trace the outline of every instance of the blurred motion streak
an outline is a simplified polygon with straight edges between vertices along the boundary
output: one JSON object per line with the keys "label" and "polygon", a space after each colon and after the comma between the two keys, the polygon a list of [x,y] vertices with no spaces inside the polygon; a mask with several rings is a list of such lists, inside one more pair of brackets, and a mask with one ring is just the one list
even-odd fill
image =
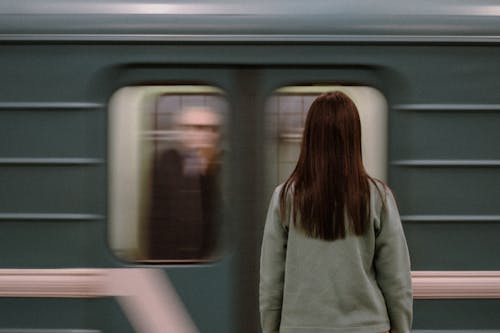
{"label": "blurred motion streak", "polygon": [[116,297],[125,314],[136,331],[140,333],[197,333],[198,331],[189,316],[168,279],[160,269],[135,269],[125,268],[123,269],[0,269],[0,297],[53,297],[57,298],[106,297],[112,296]]}

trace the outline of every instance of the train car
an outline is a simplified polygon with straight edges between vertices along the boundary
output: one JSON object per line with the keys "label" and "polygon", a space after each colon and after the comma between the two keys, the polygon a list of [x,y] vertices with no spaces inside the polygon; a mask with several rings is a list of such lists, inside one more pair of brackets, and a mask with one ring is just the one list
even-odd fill
{"label": "train car", "polygon": [[[328,90],[342,90],[351,95],[362,112],[365,162],[370,172],[388,183],[397,198],[410,251],[414,291],[414,333],[500,332],[500,147],[500,6],[494,1],[289,1],[143,1],[135,0],[69,1],[3,0],[0,9],[0,333],[194,332],[259,333],[258,290],[259,253],[265,215],[271,191],[288,173],[295,160],[305,113],[315,95]],[[188,154],[178,146],[186,136],[212,143],[200,157]],[[171,194],[170,183],[182,184],[184,191],[168,203],[184,215],[173,215],[159,207]],[[172,161],[181,161],[184,177],[176,176]]]}

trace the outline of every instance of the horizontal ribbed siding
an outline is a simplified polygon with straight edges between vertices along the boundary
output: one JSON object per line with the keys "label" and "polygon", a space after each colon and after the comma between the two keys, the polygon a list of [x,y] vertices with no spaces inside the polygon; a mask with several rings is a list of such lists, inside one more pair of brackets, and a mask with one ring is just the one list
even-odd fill
{"label": "horizontal ribbed siding", "polygon": [[0,132],[3,136],[0,145],[0,220],[81,220],[98,218],[103,214],[105,194],[101,188],[104,181],[104,143],[105,134],[103,113],[99,112],[100,104],[80,102],[70,103],[35,103],[17,103],[1,102],[0,107]]}
{"label": "horizontal ribbed siding", "polygon": [[[500,246],[497,236],[500,232],[500,152],[500,104],[400,104],[393,106],[391,122],[391,159],[390,164],[391,184],[396,194],[410,246],[412,258],[412,269],[419,270],[459,269],[464,270],[496,270],[500,269],[496,254],[500,252]],[[440,250],[436,252],[439,243]]]}

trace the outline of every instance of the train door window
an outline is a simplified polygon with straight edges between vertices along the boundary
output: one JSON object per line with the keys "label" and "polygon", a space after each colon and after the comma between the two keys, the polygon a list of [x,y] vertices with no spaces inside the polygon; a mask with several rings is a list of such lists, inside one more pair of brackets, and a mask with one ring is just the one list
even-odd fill
{"label": "train door window", "polygon": [[303,130],[307,113],[314,99],[322,93],[330,91],[341,91],[347,94],[355,103],[359,112],[362,130],[362,148],[364,165],[370,175],[382,180],[386,180],[387,168],[387,104],[383,95],[376,89],[365,86],[308,85],[310,86],[289,86],[277,89],[267,101],[267,128],[268,136],[267,167],[268,191],[287,179],[293,170],[298,159]]}
{"label": "train door window", "polygon": [[110,132],[109,167],[110,186],[109,197],[109,240],[112,251],[123,260],[147,263],[190,263],[211,261],[217,257],[219,250],[220,211],[224,118],[228,107],[222,90],[209,86],[184,86],[152,86],[126,87],[119,90],[111,97],[109,115]]}

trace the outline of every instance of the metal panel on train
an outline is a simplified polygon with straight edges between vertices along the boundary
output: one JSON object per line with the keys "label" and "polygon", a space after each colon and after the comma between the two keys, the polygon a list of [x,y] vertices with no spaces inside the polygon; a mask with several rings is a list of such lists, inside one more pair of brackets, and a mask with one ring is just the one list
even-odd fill
{"label": "metal panel on train", "polygon": [[[31,296],[19,289],[15,297],[0,288],[0,332],[133,332],[142,328],[105,282],[107,269],[160,270],[182,304],[175,310],[184,313],[200,332],[258,332],[258,260],[263,222],[270,192],[266,170],[275,167],[265,154],[266,102],[275,90],[284,86],[331,84],[375,87],[388,102],[387,180],[399,203],[414,271],[500,271],[498,234],[500,230],[500,135],[500,47],[500,23],[498,6],[485,0],[469,4],[450,1],[409,6],[395,1],[360,6],[353,3],[293,2],[238,4],[223,2],[172,4],[149,4],[138,1],[106,1],[98,3],[53,1],[49,3],[5,1],[0,5],[0,66],[2,74],[0,88],[0,279],[18,287],[21,282],[8,278],[25,272],[30,280],[39,269],[51,281],[58,269],[89,269],[93,271],[72,271],[72,278],[90,281],[91,297],[82,299],[77,283],[69,282],[71,296],[64,296],[64,284],[56,285],[57,294],[44,296],[41,290],[52,285],[36,285]],[[202,84],[223,89],[229,108],[227,115],[227,153],[224,157],[226,184],[221,222],[225,227],[223,257],[213,262],[182,265],[158,265],[122,261],[109,246],[109,133],[110,129],[109,102],[114,93],[124,86]],[[415,299],[414,332],[494,332],[500,328],[499,297],[442,297]]]}

